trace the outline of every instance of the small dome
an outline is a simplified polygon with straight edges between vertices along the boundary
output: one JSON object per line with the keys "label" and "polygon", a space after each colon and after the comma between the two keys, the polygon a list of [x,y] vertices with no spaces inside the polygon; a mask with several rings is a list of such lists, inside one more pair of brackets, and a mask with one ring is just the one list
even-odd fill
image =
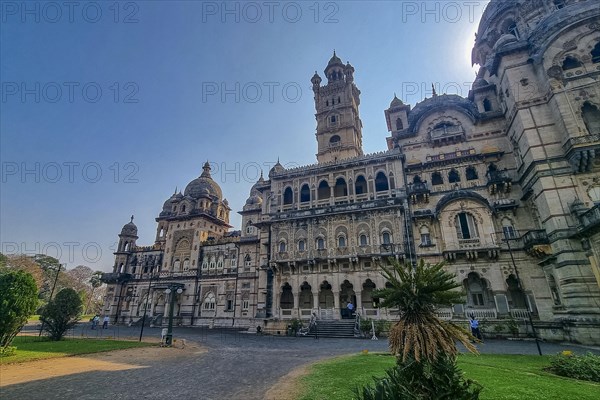
{"label": "small dome", "polygon": [[473,88],[478,88],[482,87],[490,85],[488,84],[490,83],[486,80],[482,78],[477,78],[474,82],[473,84]]}
{"label": "small dome", "polygon": [[318,74],[316,70],[315,73],[311,79],[311,82],[314,84],[319,84],[322,80],[320,76]]}
{"label": "small dome", "polygon": [[389,109],[390,108],[398,107],[404,105],[404,103],[395,95],[394,94],[394,99],[391,101]]}
{"label": "small dome", "polygon": [[494,51],[505,45],[510,43],[517,42],[518,40],[516,36],[512,34],[504,34],[498,39],[493,47]]}
{"label": "small dome", "polygon": [[185,189],[184,194],[191,197],[195,199],[202,197],[217,197],[220,201],[222,198],[222,193],[221,189],[217,183],[212,179],[210,172],[211,168],[208,162],[206,162],[203,167],[203,172],[200,177],[197,178],[190,182]]}
{"label": "small dome", "polygon": [[260,196],[255,194],[256,195],[252,195],[247,199],[246,204],[247,205],[258,205],[262,204],[263,201],[261,197]]}
{"label": "small dome", "polygon": [[481,154],[492,154],[501,152],[499,148],[495,146],[487,145],[483,147],[481,151]]}
{"label": "small dome", "polygon": [[342,60],[338,57],[337,56],[335,50],[334,51],[333,55],[331,58],[328,63],[327,67],[329,67],[335,65],[341,65],[343,66]]}
{"label": "small dome", "polygon": [[272,168],[269,173],[269,177],[272,177],[273,174],[276,174],[281,172],[285,170],[285,168],[280,164],[279,159],[276,164]]}
{"label": "small dome", "polygon": [[131,221],[123,226],[121,233],[121,235],[128,236],[137,236],[138,231],[137,227],[133,222],[133,217],[132,215],[131,220]]}

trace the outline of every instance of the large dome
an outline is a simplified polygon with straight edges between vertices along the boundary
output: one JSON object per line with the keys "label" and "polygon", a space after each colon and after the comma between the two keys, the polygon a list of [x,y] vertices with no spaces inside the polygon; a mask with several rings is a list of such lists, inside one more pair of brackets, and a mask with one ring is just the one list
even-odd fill
{"label": "large dome", "polygon": [[207,161],[203,168],[203,172],[200,177],[197,178],[190,182],[185,189],[184,194],[185,196],[189,196],[195,199],[202,197],[217,197],[220,201],[222,198],[222,191],[218,184],[213,180],[210,174],[211,167]]}

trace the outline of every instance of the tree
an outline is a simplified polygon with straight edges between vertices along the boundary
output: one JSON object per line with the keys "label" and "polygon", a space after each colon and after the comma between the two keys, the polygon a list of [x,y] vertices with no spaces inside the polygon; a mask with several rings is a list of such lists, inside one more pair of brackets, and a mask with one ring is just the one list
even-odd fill
{"label": "tree", "polygon": [[382,400],[402,398],[407,399],[477,399],[482,386],[469,380],[465,380],[456,365],[457,348],[455,342],[461,342],[469,351],[478,352],[469,340],[473,338],[467,330],[449,321],[443,321],[437,317],[435,311],[437,306],[449,306],[463,302],[462,293],[456,290],[460,285],[454,280],[454,276],[443,269],[444,263],[439,263],[434,265],[426,264],[421,260],[414,268],[410,262],[403,264],[391,258],[391,268],[382,267],[382,274],[392,286],[373,292],[373,298],[381,299],[380,306],[398,310],[400,319],[390,329],[389,339],[390,349],[397,359],[397,365],[386,372],[388,376],[375,380],[375,387],[365,387],[357,394],[360,399],[378,399]]}
{"label": "tree", "polygon": [[87,303],[85,313],[87,314],[89,311],[90,306],[90,302],[94,300],[94,292],[95,292],[97,288],[102,287],[103,283],[101,279],[102,275],[102,271],[95,271],[91,277],[89,278],[89,282],[92,287],[92,290]]}
{"label": "tree", "polygon": [[2,255],[0,258],[0,269],[20,270],[31,274],[35,281],[37,286],[41,287],[43,283],[42,271],[39,265],[30,257],[23,255]]}
{"label": "tree", "polygon": [[43,309],[41,314],[40,319],[44,325],[44,329],[49,333],[51,339],[56,341],[60,340],[68,329],[70,329],[78,322],[82,307],[82,300],[76,291],[70,288],[66,288],[59,291],[53,300],[52,298]]}
{"label": "tree", "polygon": [[0,272],[0,348],[4,348],[10,345],[15,336],[25,324],[28,318],[36,309],[38,302],[37,296],[38,290],[34,278],[26,272],[18,270],[16,271],[5,270]]}

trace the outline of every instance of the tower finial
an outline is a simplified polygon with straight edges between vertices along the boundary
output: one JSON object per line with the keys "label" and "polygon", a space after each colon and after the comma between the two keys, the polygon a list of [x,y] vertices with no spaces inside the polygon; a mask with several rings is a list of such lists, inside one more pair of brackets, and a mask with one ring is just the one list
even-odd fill
{"label": "tower finial", "polygon": [[178,187],[176,186],[175,188],[174,195],[177,194]]}
{"label": "tower finial", "polygon": [[436,89],[435,90],[435,86],[432,82],[432,87],[433,97],[437,96]]}
{"label": "tower finial", "polygon": [[134,214],[133,216],[132,214],[130,223],[133,223],[134,218]]}

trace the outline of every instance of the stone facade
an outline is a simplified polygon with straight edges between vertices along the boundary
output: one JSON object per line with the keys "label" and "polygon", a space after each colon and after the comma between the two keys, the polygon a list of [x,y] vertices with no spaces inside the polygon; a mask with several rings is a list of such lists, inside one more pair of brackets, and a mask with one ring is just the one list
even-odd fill
{"label": "stone facade", "polygon": [[242,231],[229,231],[229,208],[217,184],[211,178],[208,163],[200,177],[166,201],[159,216],[156,241],[151,247],[137,247],[137,229],[131,221],[122,230],[113,273],[104,275],[109,287],[106,310],[118,322],[136,322],[145,310],[155,323],[168,313],[167,287],[182,287],[175,300],[174,317],[183,325],[236,326],[278,325],[294,318],[344,318],[347,304],[352,301],[359,313],[370,318],[394,318],[391,313],[374,305],[371,293],[387,284],[378,269],[392,258],[410,261],[444,262],[466,290],[466,303],[438,313],[441,317],[461,320],[472,314],[490,321],[527,318],[530,311],[542,338],[600,344],[600,88],[600,12],[596,1],[558,0],[492,1],[483,15],[473,51],[473,62],[481,66],[468,98],[437,93],[412,107],[395,98],[384,112],[388,127],[387,150],[373,154],[362,153],[362,123],[359,116],[360,92],[354,82],[354,68],[334,54],[325,69],[326,85],[316,72],[312,79],[316,113],[317,164],[286,170],[279,162],[253,186],[242,212]]}

